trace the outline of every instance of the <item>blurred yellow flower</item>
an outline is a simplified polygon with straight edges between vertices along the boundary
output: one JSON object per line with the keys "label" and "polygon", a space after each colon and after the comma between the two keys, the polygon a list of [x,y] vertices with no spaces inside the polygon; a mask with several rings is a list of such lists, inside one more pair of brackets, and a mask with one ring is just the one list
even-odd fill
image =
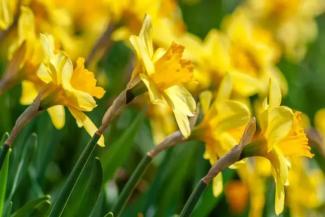
{"label": "blurred yellow flower", "polygon": [[[175,0],[123,0],[119,1],[111,0],[105,0],[105,2],[108,6],[108,10],[111,17],[112,23],[123,23],[124,25],[120,27],[114,32],[113,37],[116,40],[124,40],[128,38],[131,34],[136,34],[141,28],[143,17],[147,14],[151,17],[153,22],[155,26],[162,24],[166,27],[164,24],[166,24],[165,21],[173,21],[168,23],[173,27],[178,26],[178,22],[182,23],[177,3]],[[162,40],[167,41],[162,37],[154,37],[154,39]],[[158,28],[154,32],[161,30]],[[170,41],[168,41],[169,46]],[[171,29],[168,29],[169,32]],[[132,7],[129,6],[132,5]]]}
{"label": "blurred yellow flower", "polygon": [[291,168],[289,174],[289,182],[290,184],[287,189],[288,199],[288,207],[289,205],[291,215],[297,217],[303,217],[312,215],[312,213],[316,213],[317,208],[324,204],[325,201],[323,196],[325,192],[323,188],[324,184],[324,176],[322,172],[319,168],[313,168],[309,166],[307,161],[303,159],[296,159],[291,161]]}
{"label": "blurred yellow flower", "polygon": [[259,121],[261,132],[260,134],[252,144],[260,147],[255,149],[256,153],[254,154],[266,157],[271,163],[276,186],[275,207],[276,214],[280,214],[283,210],[284,204],[284,186],[288,184],[288,173],[290,164],[289,157],[294,157],[305,156],[309,158],[313,156],[308,145],[308,140],[305,134],[302,120],[300,112],[295,112],[291,109],[285,106],[281,106],[281,91],[276,81],[271,80],[268,101],[269,102],[264,104],[264,111],[260,114]]}
{"label": "blurred yellow flower", "polygon": [[0,0],[0,30],[4,30],[8,28],[12,23],[14,19],[14,15],[15,11],[16,1],[14,0]]}
{"label": "blurred yellow flower", "polygon": [[279,41],[288,57],[299,62],[304,57],[307,48],[307,44],[314,40],[317,34],[317,25],[315,19],[316,16],[324,12],[325,6],[325,0],[271,0],[273,1],[265,0],[247,0],[246,9],[247,7],[247,12],[255,21],[269,29],[274,33],[276,39]]}
{"label": "blurred yellow flower", "polygon": [[229,203],[230,212],[235,215],[239,215],[244,213],[246,206],[247,208],[249,196],[248,187],[245,183],[239,180],[233,181],[235,180],[231,180],[227,185],[225,189],[225,195],[228,205]]}
{"label": "blurred yellow flower", "polygon": [[265,93],[269,79],[272,78],[280,82],[282,89],[286,92],[286,82],[276,65],[279,59],[280,51],[278,46],[273,39],[272,34],[265,29],[263,29],[253,23],[241,8],[239,8],[224,20],[223,27],[226,34],[229,39],[227,51],[229,56],[230,63],[226,63],[231,67],[228,70],[233,78],[234,88],[235,91],[244,96],[249,96],[261,93]]}
{"label": "blurred yellow flower", "polygon": [[266,180],[263,173],[260,172],[258,167],[262,167],[264,169],[269,167],[269,163],[266,159],[262,158],[256,158],[254,159],[248,159],[245,164],[241,164],[237,166],[237,171],[242,181],[247,185],[249,192],[249,201],[250,199],[249,208],[249,217],[263,217],[263,211],[265,203]]}
{"label": "blurred yellow flower", "polygon": [[[38,93],[41,98],[41,109],[47,109],[54,125],[58,128],[63,127],[65,119],[64,118],[64,107],[65,105],[76,120],[79,127],[83,126],[90,135],[93,136],[97,129],[90,119],[82,112],[87,111],[91,111],[96,107],[96,103],[93,97],[102,98],[105,92],[101,87],[96,87],[96,80],[93,73],[84,68],[84,59],[80,58],[78,59],[75,68],[70,59],[61,51],[56,51],[53,37],[49,35],[41,35],[41,42],[45,53],[45,57],[37,72],[37,76],[41,79],[36,84],[31,81],[24,81],[23,86],[22,102],[29,105]],[[100,145],[104,145],[103,136],[99,142]]]}
{"label": "blurred yellow flower", "polygon": [[10,47],[9,52],[9,59],[14,58],[14,54],[20,49],[22,49],[22,46],[25,46],[25,51],[23,55],[24,56],[20,63],[19,63],[24,69],[25,74],[21,76],[21,79],[25,78],[32,79],[36,77],[35,71],[36,71],[43,58],[43,52],[41,44],[38,35],[36,31],[35,23],[35,19],[33,11],[29,7],[22,6],[20,10],[21,10],[20,15],[18,22],[18,27],[17,38],[13,42]]}
{"label": "blurred yellow flower", "polygon": [[[246,105],[238,101],[229,99],[232,89],[231,80],[229,76],[226,76],[221,83],[213,103],[211,103],[212,99],[212,94],[209,92],[203,92],[200,96],[200,101],[204,115],[202,122],[193,130],[193,137],[204,141],[205,145],[205,149],[204,158],[209,160],[212,165],[221,157],[228,152],[236,145],[237,145],[241,138],[246,126],[250,119],[250,111]],[[218,196],[222,190],[222,185],[221,172],[213,181],[213,192],[215,196]]]}
{"label": "blurred yellow flower", "polygon": [[150,105],[148,110],[148,114],[150,118],[150,125],[151,125],[154,142],[154,144],[158,144],[164,140],[168,135],[176,131],[177,126],[170,107],[165,105],[156,106],[154,105]]}
{"label": "blurred yellow flower", "polygon": [[167,51],[160,49],[155,50],[154,52],[151,34],[151,20],[149,16],[146,16],[141,30],[139,36],[131,36],[130,41],[135,51],[139,61],[132,75],[132,79],[140,78],[148,89],[150,99],[153,104],[161,104],[168,105],[172,109],[181,132],[185,137],[189,136],[191,131],[188,117],[193,116],[196,108],[195,102],[192,96],[189,92],[183,85],[192,79],[192,66],[191,62],[181,58],[185,47],[173,43]]}

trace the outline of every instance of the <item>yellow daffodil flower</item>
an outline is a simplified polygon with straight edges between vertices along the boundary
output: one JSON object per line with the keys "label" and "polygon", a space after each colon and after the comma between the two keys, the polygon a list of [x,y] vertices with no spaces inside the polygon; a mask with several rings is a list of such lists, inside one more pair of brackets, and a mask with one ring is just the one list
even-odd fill
{"label": "yellow daffodil flower", "polygon": [[[250,119],[250,111],[246,105],[238,101],[230,99],[232,88],[230,76],[226,76],[220,85],[219,89],[213,102],[211,104],[212,96],[211,92],[203,92],[200,97],[204,118],[200,124],[193,130],[193,137],[204,141],[205,145],[205,149],[204,158],[209,160],[212,165],[222,156],[231,150],[236,145],[237,145],[241,138],[246,126]],[[213,180],[213,192],[215,196],[218,196],[222,190],[222,178],[221,173]]]}
{"label": "yellow daffodil flower", "polygon": [[[224,20],[223,27],[228,38],[229,42],[225,43],[221,41],[216,43],[228,45],[226,56],[229,55],[228,59],[222,58],[226,60],[224,64],[229,64],[229,69],[227,70],[233,78],[234,88],[235,91],[244,96],[252,96],[250,95],[265,93],[268,82],[270,77],[280,82],[282,88],[286,93],[286,82],[276,65],[278,61],[280,53],[279,47],[273,39],[272,34],[265,29],[263,29],[253,23],[241,8],[240,8]],[[223,39],[224,42],[227,39]]]}
{"label": "yellow daffodil flower", "polygon": [[246,8],[248,8],[247,12],[254,20],[272,31],[278,41],[279,41],[288,57],[299,62],[304,57],[307,48],[307,44],[314,40],[317,34],[317,25],[315,19],[316,16],[325,11],[325,1],[321,0],[271,0],[273,1],[265,0],[247,0]]}
{"label": "yellow daffodil flower", "polygon": [[[41,97],[41,109],[47,109],[54,125],[58,128],[63,127],[65,119],[64,118],[64,107],[65,105],[76,120],[79,127],[84,127],[91,136],[96,132],[97,128],[92,122],[83,112],[91,111],[96,107],[96,103],[93,97],[100,98],[106,93],[101,87],[96,87],[96,80],[93,73],[84,68],[84,59],[80,58],[77,61],[76,66],[74,66],[69,58],[61,51],[56,51],[53,37],[49,35],[41,35],[41,41],[45,54],[45,58],[37,71],[37,75],[40,79],[40,82],[34,83],[31,81],[24,81],[23,86],[23,94],[22,99],[25,104],[31,103],[38,93]],[[104,145],[103,136],[99,142],[100,145]]]}
{"label": "yellow daffodil flower", "polygon": [[225,193],[226,200],[229,205],[230,211],[232,214],[237,215],[243,214],[248,204],[249,194],[248,188],[247,184],[239,180],[233,180],[226,184]]}
{"label": "yellow daffodil flower", "polygon": [[296,112],[285,106],[281,106],[281,91],[277,82],[271,80],[268,101],[264,106],[264,110],[261,114],[259,120],[261,131],[260,135],[255,138],[256,140],[251,143],[253,148],[255,143],[256,150],[251,153],[267,158],[271,163],[276,186],[275,207],[275,211],[277,215],[283,211],[284,205],[284,186],[288,184],[288,173],[290,165],[289,157],[295,157],[304,156],[309,158],[313,156],[310,151],[310,147],[308,145],[308,140],[305,134],[302,120],[300,112]]}
{"label": "yellow daffodil flower", "polygon": [[[254,159],[248,159],[245,164],[241,164],[237,166],[237,171],[241,179],[247,186],[250,195],[249,200],[250,200],[249,207],[249,217],[263,217],[263,211],[265,203],[266,178],[265,174],[259,170],[259,167],[263,167],[263,170],[270,167],[269,163],[266,159],[262,158],[256,158]],[[266,175],[269,176],[269,173]]]}
{"label": "yellow daffodil flower", "polygon": [[297,217],[301,217],[310,216],[313,212],[317,213],[316,209],[325,203],[323,195],[325,190],[321,187],[324,186],[324,176],[322,172],[319,168],[313,168],[309,166],[307,161],[303,159],[295,159],[291,161],[291,168],[289,174],[289,182],[290,184],[287,189],[288,199],[288,207],[289,205],[291,215]]}
{"label": "yellow daffodil flower", "polygon": [[19,64],[24,68],[24,72],[26,72],[21,79],[25,78],[34,79],[36,76],[35,72],[39,66],[42,60],[43,56],[43,52],[39,38],[37,35],[35,24],[35,17],[33,12],[29,7],[22,6],[21,9],[20,16],[18,22],[18,30],[17,37],[10,47],[9,54],[9,58],[14,58],[14,54],[25,45],[25,50],[23,58]]}
{"label": "yellow daffodil flower", "polygon": [[167,136],[176,131],[177,126],[174,119],[171,108],[169,106],[163,105],[160,106],[150,105],[148,110],[148,114],[150,118],[150,124],[152,131],[154,142],[154,144],[158,144],[164,140]]}
{"label": "yellow daffodil flower", "polygon": [[2,93],[6,90],[10,88],[18,82],[26,79],[35,81],[39,80],[35,72],[39,66],[41,62],[43,57],[43,53],[42,49],[41,44],[35,30],[35,18],[33,13],[31,9],[27,7],[23,6],[20,9],[20,15],[18,20],[17,33],[12,43],[9,48],[9,59],[10,61],[6,70],[1,79],[0,86],[0,92]]}
{"label": "yellow daffodil flower", "polygon": [[14,17],[16,2],[15,0],[0,0],[0,30],[4,30],[6,29],[12,24]]}
{"label": "yellow daffodil flower", "polygon": [[182,85],[192,80],[192,65],[190,61],[182,59],[182,54],[184,50],[184,47],[173,43],[166,52],[162,49],[155,50],[154,52],[151,34],[151,21],[149,16],[146,16],[141,30],[139,36],[131,36],[130,41],[136,53],[138,60],[139,60],[137,66],[132,75],[132,79],[140,78],[147,87],[151,102],[154,104],[162,104],[167,105],[172,109],[181,132],[185,137],[189,136],[191,131],[188,117],[193,116],[196,108],[195,101],[187,89]]}
{"label": "yellow daffodil flower", "polygon": [[[175,0],[123,0],[119,1],[111,0],[105,0],[108,6],[108,10],[111,16],[111,21],[115,23],[121,22],[125,24],[119,28],[115,31],[113,35],[113,39],[118,40],[123,40],[127,39],[130,35],[135,34],[141,29],[142,19],[147,14],[151,17],[154,24],[156,26],[160,24],[165,24],[164,20],[172,20],[172,26],[178,26],[178,23],[183,23],[180,18],[179,11],[177,4]],[[160,37],[158,38],[154,37],[154,39],[162,40],[167,41]],[[158,29],[154,31],[159,31],[159,27]],[[129,6],[132,5],[132,7]]]}

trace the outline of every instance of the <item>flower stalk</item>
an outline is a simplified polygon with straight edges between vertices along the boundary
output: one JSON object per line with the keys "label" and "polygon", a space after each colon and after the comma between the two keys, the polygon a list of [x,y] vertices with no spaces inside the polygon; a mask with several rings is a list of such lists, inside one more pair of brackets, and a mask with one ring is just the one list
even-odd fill
{"label": "flower stalk", "polygon": [[96,132],[87,145],[78,159],[66,182],[66,183],[63,188],[58,197],[59,198],[53,206],[49,215],[49,217],[56,217],[61,216],[67,203],[69,199],[72,194],[75,184],[79,179],[81,175],[84,168],[91,157],[92,153],[95,151],[97,142],[101,136],[101,132]]}
{"label": "flower stalk", "polygon": [[[118,199],[118,200],[114,206],[111,213],[115,214],[114,215],[114,216],[119,217],[123,211],[125,206],[127,202],[131,196],[136,186],[139,182],[148,167],[154,158],[156,156],[163,151],[164,151],[181,143],[181,142],[186,140],[187,138],[184,137],[180,131],[176,131],[168,136],[160,143],[154,147],[154,148],[147,152],[138,165],[132,175],[123,189]],[[198,111],[195,116],[191,118],[190,122],[191,124],[192,129],[196,123]]]}
{"label": "flower stalk", "polygon": [[112,41],[111,36],[115,29],[115,25],[111,23],[109,24],[108,24],[106,29],[103,33],[98,39],[86,59],[85,64],[87,66],[91,65],[94,61],[96,59],[101,59],[107,52],[111,46],[112,45]]}
{"label": "flower stalk", "polygon": [[[97,143],[104,132],[110,124],[113,119],[119,114],[121,110],[137,96],[143,93],[145,89],[141,87],[143,82],[140,82],[132,88],[123,90],[115,99],[111,105],[104,114],[101,125],[95,134],[94,134],[77,161],[68,177],[68,178],[53,207],[51,210],[49,217],[57,217],[62,215],[66,205],[72,193],[74,188],[80,177],[87,163],[91,157],[97,146]],[[126,97],[132,93],[132,97]]]}
{"label": "flower stalk", "polygon": [[113,213],[115,217],[119,217],[123,211],[127,202],[131,196],[135,188],[138,183],[155,156],[156,156],[163,151],[169,148],[174,146],[180,142],[184,140],[184,138],[179,130],[170,135],[165,138],[161,143],[156,146],[151,150],[147,152],[138,165],[132,175],[123,189],[116,203],[113,207],[112,212]]}
{"label": "flower stalk", "polygon": [[251,140],[256,130],[256,121],[253,117],[248,124],[238,145],[234,146],[228,153],[223,156],[211,167],[206,176],[201,179],[191,194],[184,206],[181,212],[180,217],[189,217],[192,212],[205,189],[211,182],[214,177],[215,177],[222,171],[238,161],[246,157],[242,155],[243,150],[245,147]]}
{"label": "flower stalk", "polygon": [[0,170],[1,170],[5,158],[8,152],[16,138],[24,127],[35,117],[41,112],[40,107],[40,94],[34,101],[33,103],[26,108],[24,112],[20,115],[16,121],[14,126],[9,136],[4,143],[4,144],[1,150],[0,157]]}

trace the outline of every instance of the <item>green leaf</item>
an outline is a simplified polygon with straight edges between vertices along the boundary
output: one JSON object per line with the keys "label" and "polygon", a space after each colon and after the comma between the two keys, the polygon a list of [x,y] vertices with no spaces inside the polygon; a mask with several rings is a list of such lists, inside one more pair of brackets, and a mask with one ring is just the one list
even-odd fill
{"label": "green leaf", "polygon": [[63,216],[66,217],[76,216],[81,217],[88,217],[91,212],[93,207],[95,204],[100,192],[102,184],[102,180],[103,176],[101,164],[98,158],[93,158],[93,160],[88,162],[73,192],[70,199],[67,204],[64,211]]}
{"label": "green leaf", "polygon": [[118,140],[111,144],[110,149],[110,150],[106,152],[101,156],[101,160],[103,165],[104,177],[104,181],[109,180],[114,174],[117,168],[123,164],[128,158],[133,146],[133,141],[139,129],[139,127],[142,123],[144,118],[144,114],[143,113],[139,113],[133,121],[132,123],[119,138]]}
{"label": "green leaf", "polygon": [[50,206],[50,196],[48,195],[45,196],[32,201],[30,201],[10,216],[13,217],[17,217],[40,216],[46,216],[47,212],[48,213]]}
{"label": "green leaf", "polygon": [[11,212],[13,204],[13,203],[11,200],[8,204],[8,206],[7,206],[5,211],[4,209],[3,217],[10,217]]}
{"label": "green leaf", "polygon": [[183,187],[187,180],[192,178],[192,171],[191,169],[196,161],[195,158],[198,148],[197,143],[192,142],[188,142],[183,144],[175,149],[174,156],[170,160],[169,165],[168,172],[165,177],[164,189],[168,189],[168,191],[163,191],[159,197],[160,200],[157,206],[157,210],[156,215],[159,216],[168,216],[175,212],[177,204],[181,200],[180,196],[185,192]]}
{"label": "green leaf", "polygon": [[58,196],[50,213],[50,217],[57,217],[62,216],[62,214],[67,204],[78,181],[81,176],[84,169],[91,158],[97,146],[97,141],[98,141],[100,137],[98,134],[94,134],[94,135],[89,142],[79,157],[78,160],[72,170],[63,188]]}
{"label": "green leaf", "polygon": [[37,136],[34,132],[29,138],[27,142],[24,145],[21,157],[21,158],[17,160],[19,161],[18,166],[15,170],[15,174],[12,186],[11,185],[11,190],[8,199],[8,201],[11,201],[14,195],[19,184],[22,180],[28,169],[30,160],[31,160],[35,149],[36,149],[37,143]]}
{"label": "green leaf", "polygon": [[[207,217],[215,207],[217,205],[221,198],[222,194],[217,197],[218,198],[214,197],[214,196],[212,192],[212,185],[210,184],[201,197],[193,211],[192,216],[195,217]],[[223,184],[225,187],[227,183],[234,177],[235,173],[233,170],[228,169],[223,172]]]}
{"label": "green leaf", "polygon": [[4,213],[4,206],[6,194],[7,184],[8,176],[9,162],[11,150],[10,149],[7,155],[5,161],[4,159],[4,164],[1,170],[0,171],[0,214],[3,215]]}
{"label": "green leaf", "polygon": [[114,214],[112,212],[108,212],[104,217],[114,217]]}

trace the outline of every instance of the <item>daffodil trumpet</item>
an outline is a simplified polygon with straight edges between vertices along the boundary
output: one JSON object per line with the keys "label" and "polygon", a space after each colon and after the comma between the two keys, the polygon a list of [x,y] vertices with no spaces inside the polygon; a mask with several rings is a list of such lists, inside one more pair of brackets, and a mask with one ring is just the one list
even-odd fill
{"label": "daffodil trumpet", "polygon": [[245,147],[249,144],[253,137],[255,133],[256,129],[256,122],[255,118],[252,118],[247,125],[242,136],[240,141],[238,145],[234,146],[230,151],[218,159],[208,172],[199,182],[191,194],[184,206],[180,214],[180,217],[186,217],[190,216],[195,206],[205,189],[217,175],[225,169],[246,157],[242,155],[242,154]]}

